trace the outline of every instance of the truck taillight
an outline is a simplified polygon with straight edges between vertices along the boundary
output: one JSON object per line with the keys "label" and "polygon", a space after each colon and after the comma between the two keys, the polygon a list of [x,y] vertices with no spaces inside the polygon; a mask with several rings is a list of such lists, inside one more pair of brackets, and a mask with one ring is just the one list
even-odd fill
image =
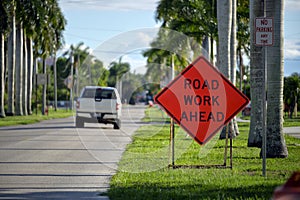
{"label": "truck taillight", "polygon": [[119,110],[120,104],[116,103],[116,110]]}
{"label": "truck taillight", "polygon": [[80,101],[77,100],[76,103],[76,108],[79,109],[80,107]]}

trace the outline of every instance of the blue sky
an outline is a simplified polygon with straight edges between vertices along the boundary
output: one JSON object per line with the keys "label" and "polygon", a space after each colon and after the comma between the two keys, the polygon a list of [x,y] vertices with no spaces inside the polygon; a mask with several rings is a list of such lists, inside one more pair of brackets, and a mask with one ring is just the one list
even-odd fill
{"label": "blue sky", "polygon": [[[154,19],[155,11],[157,4],[157,0],[139,0],[141,1],[132,0],[59,0],[59,3],[67,20],[67,26],[64,34],[66,46],[67,47],[72,44],[75,45],[82,41],[87,46],[94,50],[102,51],[104,43],[111,43],[115,41],[119,41],[126,38],[126,33],[142,29],[148,28],[156,30],[159,26]],[[293,72],[300,72],[300,0],[285,0],[285,65],[285,75],[289,75]],[[136,44],[136,49],[126,49],[134,53],[123,56],[123,61],[130,62],[137,70],[143,66],[145,61],[139,53],[140,51],[145,49],[147,45],[143,44],[142,46],[137,45]],[[142,35],[143,40],[150,42],[152,37],[147,34]],[[118,49],[117,45],[114,49]],[[138,47],[143,47],[139,49]]]}

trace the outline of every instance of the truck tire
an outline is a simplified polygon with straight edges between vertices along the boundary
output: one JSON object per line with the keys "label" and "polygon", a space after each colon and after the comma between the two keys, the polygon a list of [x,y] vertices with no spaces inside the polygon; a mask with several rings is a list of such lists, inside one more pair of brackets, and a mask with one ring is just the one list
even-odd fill
{"label": "truck tire", "polygon": [[78,117],[76,117],[76,121],[75,125],[76,123],[76,128],[84,128],[84,121]]}
{"label": "truck tire", "polygon": [[115,126],[112,128],[116,129],[120,129],[121,127],[121,122],[118,118],[114,123],[113,125]]}

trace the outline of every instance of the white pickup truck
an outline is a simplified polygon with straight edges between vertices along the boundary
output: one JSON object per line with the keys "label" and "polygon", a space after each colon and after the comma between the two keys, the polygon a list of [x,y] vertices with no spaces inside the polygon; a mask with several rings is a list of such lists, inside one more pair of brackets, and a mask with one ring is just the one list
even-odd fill
{"label": "white pickup truck", "polygon": [[90,123],[102,123],[106,124],[110,123],[113,124],[114,129],[120,129],[121,123],[121,110],[122,106],[120,98],[117,89],[112,87],[88,86],[87,86],[82,89],[80,97],[76,101],[76,128],[83,128],[85,122]]}

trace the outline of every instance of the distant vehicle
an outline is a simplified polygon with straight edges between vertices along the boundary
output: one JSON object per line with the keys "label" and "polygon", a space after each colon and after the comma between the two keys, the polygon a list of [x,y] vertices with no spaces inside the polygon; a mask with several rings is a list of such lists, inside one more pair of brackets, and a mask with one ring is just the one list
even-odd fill
{"label": "distant vehicle", "polygon": [[110,87],[91,86],[87,86],[82,89],[80,97],[76,99],[76,127],[83,128],[85,123],[96,123],[113,124],[114,129],[120,129],[121,125],[121,112],[122,106],[120,97],[118,92],[116,88]]}
{"label": "distant vehicle", "polygon": [[250,101],[247,106],[243,109],[242,114],[244,116],[250,116],[251,114],[251,101]]}

